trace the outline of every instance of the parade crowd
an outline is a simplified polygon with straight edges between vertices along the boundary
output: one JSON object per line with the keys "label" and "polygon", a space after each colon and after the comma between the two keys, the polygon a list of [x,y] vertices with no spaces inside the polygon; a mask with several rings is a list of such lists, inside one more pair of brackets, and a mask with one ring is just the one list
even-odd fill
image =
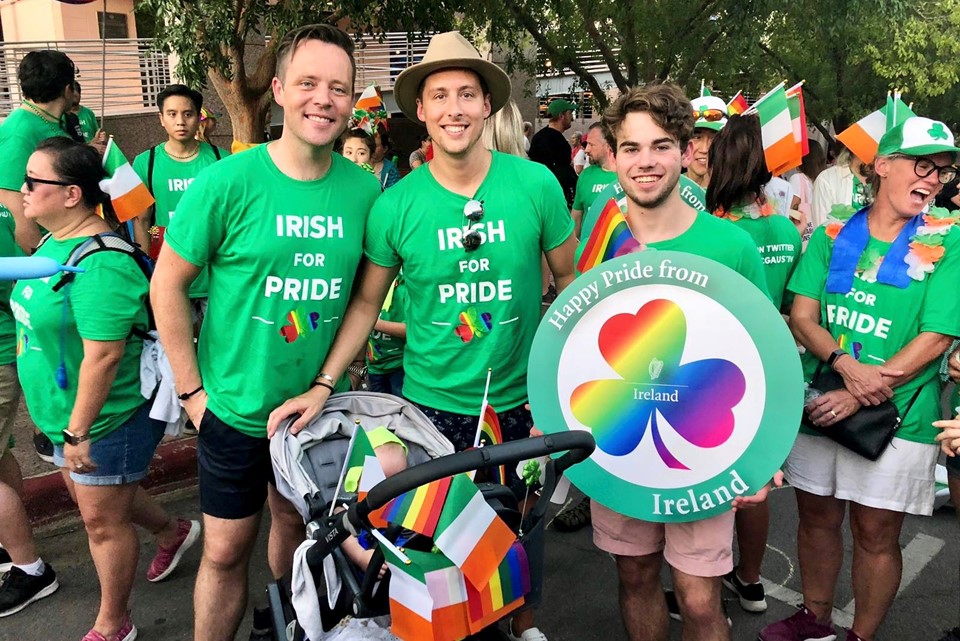
{"label": "parade crowd", "polygon": [[[35,542],[21,497],[23,477],[10,449],[20,396],[82,516],[101,595],[99,612],[72,615],[91,619],[84,641],[132,641],[138,634],[128,602],[138,567],[140,529],[154,537],[157,551],[145,574],[151,583],[167,579],[193,545],[203,542],[194,595],[195,640],[232,641],[247,610],[249,568],[265,502],[271,514],[267,561],[275,578],[288,574],[305,531],[302,517],[276,489],[268,440],[290,418],[294,434],[318,417],[330,395],[361,387],[401,396],[421,410],[458,451],[471,448],[483,401],[495,407],[507,442],[537,434],[527,403],[527,359],[544,307],[590,265],[582,259],[612,199],[631,232],[616,256],[653,249],[685,252],[717,261],[748,279],[783,315],[802,355],[806,391],[804,423],[780,474],[712,518],[684,523],[652,523],[622,515],[588,498],[561,511],[554,523],[561,532],[592,525],[595,545],[615,558],[619,597],[622,621],[630,641],[665,641],[670,617],[682,620],[684,640],[711,641],[738,638],[723,609],[722,589],[731,590],[744,610],[762,614],[767,606],[760,574],[771,519],[767,491],[785,480],[794,488],[800,523],[796,535],[803,599],[795,615],[764,627],[761,641],[872,641],[877,635],[899,587],[902,565],[899,537],[905,516],[933,513],[935,467],[944,454],[956,503],[960,501],[960,421],[940,411],[947,384],[960,377],[960,234],[956,188],[959,147],[944,122],[916,115],[890,123],[871,160],[812,141],[800,167],[775,177],[766,163],[760,117],[749,111],[735,115],[705,88],[691,99],[673,84],[646,85],[623,91],[585,132],[570,136],[577,104],[558,98],[547,105],[548,124],[538,131],[520,117],[508,75],[456,31],[435,35],[422,60],[399,73],[393,91],[398,110],[427,131],[400,164],[375,90],[355,99],[354,40],[336,27],[311,24],[288,33],[279,43],[272,97],[283,113],[282,135],[269,143],[221,149],[210,142],[217,118],[194,88],[173,84],[158,95],[156,107],[167,140],[135,157],[131,166],[156,202],[128,224],[116,221],[101,186],[107,136],[83,105],[73,62],[58,50],[31,51],[19,65],[23,102],[0,127],[0,256],[37,255],[83,271],[0,283],[0,603],[0,617],[14,615],[58,590],[57,576]],[[196,430],[201,523],[168,512],[140,487],[160,440],[181,429]],[[831,429],[882,413],[899,416],[892,442],[871,458],[829,436]],[[186,426],[150,417],[163,388],[145,376],[142,354],[155,348],[156,330],[166,358],[168,399]],[[512,615],[505,630],[512,641],[546,641],[535,622],[556,603]],[[836,585],[851,579],[857,606],[851,629],[838,630],[831,621]],[[852,577],[841,577],[846,514],[853,539]],[[672,589],[660,585],[664,560],[672,572]],[[941,641],[960,641],[958,627]]]}

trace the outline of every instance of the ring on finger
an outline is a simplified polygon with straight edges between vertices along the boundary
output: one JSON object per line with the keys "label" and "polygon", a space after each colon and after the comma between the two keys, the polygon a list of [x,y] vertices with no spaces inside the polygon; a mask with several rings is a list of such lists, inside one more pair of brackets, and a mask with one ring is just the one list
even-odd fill
{"label": "ring on finger", "polygon": [[830,412],[831,414],[834,419],[838,418],[838,415],[836,411],[834,410],[830,410]]}
{"label": "ring on finger", "polygon": [[954,355],[954,360],[958,363],[956,364],[960,365],[960,350],[958,350]]}

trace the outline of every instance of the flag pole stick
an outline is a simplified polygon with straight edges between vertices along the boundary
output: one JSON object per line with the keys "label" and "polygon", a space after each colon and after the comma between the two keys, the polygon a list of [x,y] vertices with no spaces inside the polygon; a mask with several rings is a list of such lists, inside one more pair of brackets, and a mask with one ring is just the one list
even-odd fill
{"label": "flag pole stick", "polygon": [[356,430],[363,429],[358,418],[355,422],[355,430],[350,440],[342,468],[333,498],[328,516],[333,516],[334,512],[335,503],[340,493],[346,474],[352,452],[354,448],[357,432]]}
{"label": "flag pole stick", "polygon": [[376,528],[371,528],[370,531],[373,537],[377,539],[380,543],[391,551],[395,555],[406,565],[410,565],[412,562],[397,546],[392,543]]}
{"label": "flag pole stick", "polygon": [[481,431],[485,413],[488,405],[488,395],[492,372],[492,368],[488,368],[488,369],[484,393],[474,442],[473,447],[478,447],[480,439]]}

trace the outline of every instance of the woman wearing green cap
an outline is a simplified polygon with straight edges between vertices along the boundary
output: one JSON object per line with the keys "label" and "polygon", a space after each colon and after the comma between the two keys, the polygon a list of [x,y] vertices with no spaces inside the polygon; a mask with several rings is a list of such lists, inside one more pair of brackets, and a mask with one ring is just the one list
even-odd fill
{"label": "woman wearing green cap", "polygon": [[[915,116],[884,134],[874,164],[873,189],[876,200],[844,222],[817,228],[788,286],[795,295],[790,321],[796,337],[805,348],[804,369],[809,386],[805,411],[816,432],[803,426],[783,471],[796,490],[799,516],[798,553],[805,602],[798,613],[761,631],[760,641],[792,641],[837,638],[830,617],[843,554],[842,526],[848,503],[853,541],[853,585],[856,607],[852,628],[845,633],[848,641],[873,639],[896,595],[903,569],[899,537],[905,513],[931,515],[934,501],[934,470],[939,451],[933,422],[939,418],[938,362],[954,337],[960,336],[960,232],[948,211],[928,208],[941,188],[957,176],[955,139],[943,123]],[[891,443],[873,462],[827,437],[843,431],[845,421],[863,408],[891,400],[902,420]],[[823,378],[831,369],[843,384],[832,391]]]}

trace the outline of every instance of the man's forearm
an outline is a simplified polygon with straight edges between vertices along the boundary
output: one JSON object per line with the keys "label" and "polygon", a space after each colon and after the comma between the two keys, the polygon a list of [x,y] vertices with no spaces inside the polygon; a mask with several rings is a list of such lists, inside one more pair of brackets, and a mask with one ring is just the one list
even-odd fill
{"label": "man's forearm", "polygon": [[155,288],[152,293],[152,301],[155,313],[158,332],[173,373],[177,392],[182,393],[190,392],[203,385],[194,345],[194,331],[189,298],[186,289]]}
{"label": "man's forearm", "polygon": [[339,379],[361,351],[365,344],[379,316],[381,303],[375,303],[365,300],[360,296],[356,296],[350,301],[335,340],[320,370],[335,380]]}

